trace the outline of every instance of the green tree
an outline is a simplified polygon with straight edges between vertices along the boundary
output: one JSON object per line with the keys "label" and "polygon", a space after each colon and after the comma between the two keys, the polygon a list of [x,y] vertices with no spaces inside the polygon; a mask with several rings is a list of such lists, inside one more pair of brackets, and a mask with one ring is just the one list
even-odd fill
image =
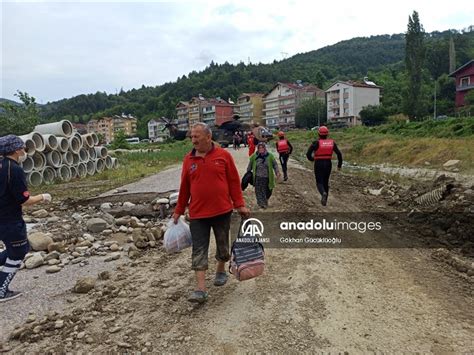
{"label": "green tree", "polygon": [[322,99],[315,98],[304,100],[299,107],[296,112],[295,121],[296,126],[300,128],[310,128],[315,126],[324,124],[327,120],[327,108],[325,103]]}
{"label": "green tree", "polygon": [[18,91],[15,95],[24,103],[19,105],[8,102],[1,103],[0,107],[5,111],[0,114],[0,136],[9,134],[22,135],[32,132],[34,128],[38,123],[39,112],[36,103],[35,98],[24,92]]}
{"label": "green tree", "polygon": [[365,107],[360,111],[360,115],[362,123],[367,126],[373,126],[382,124],[386,122],[388,117],[388,112],[383,105],[370,105]]}
{"label": "green tree", "polygon": [[407,76],[406,89],[404,95],[404,112],[412,119],[420,120],[426,113],[420,102],[422,98],[423,73],[422,72],[424,64],[425,52],[424,36],[425,36],[424,30],[420,22],[418,13],[415,10],[411,16],[409,16],[408,27],[406,35],[405,62]]}
{"label": "green tree", "polygon": [[122,130],[121,130],[117,132],[117,133],[114,140],[111,145],[112,149],[130,149],[130,146],[126,139],[127,137],[124,131]]}

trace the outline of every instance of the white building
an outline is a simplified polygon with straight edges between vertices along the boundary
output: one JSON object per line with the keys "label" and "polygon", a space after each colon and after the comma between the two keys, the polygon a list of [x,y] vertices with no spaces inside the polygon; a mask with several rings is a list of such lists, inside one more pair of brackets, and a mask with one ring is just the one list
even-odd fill
{"label": "white building", "polygon": [[148,122],[148,136],[151,142],[162,142],[167,139],[170,135],[168,129],[165,128],[165,123],[159,120],[157,120],[153,119]]}
{"label": "white building", "polygon": [[365,78],[363,83],[351,81],[339,81],[333,84],[330,88],[326,90],[327,98],[327,114],[328,122],[345,122],[350,126],[361,124],[359,113],[365,107],[371,105],[379,105],[382,87],[378,86],[374,83],[369,81]]}

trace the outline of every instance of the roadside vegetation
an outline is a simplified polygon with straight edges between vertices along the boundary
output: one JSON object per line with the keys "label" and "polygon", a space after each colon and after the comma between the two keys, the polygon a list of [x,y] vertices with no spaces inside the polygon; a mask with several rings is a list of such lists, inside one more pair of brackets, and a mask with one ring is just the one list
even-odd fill
{"label": "roadside vegetation", "polygon": [[99,174],[81,179],[74,179],[69,182],[59,182],[49,185],[42,185],[31,189],[33,193],[47,192],[52,194],[56,200],[63,200],[68,198],[77,199],[91,197],[113,189],[139,180],[143,178],[154,174],[170,166],[181,162],[185,154],[191,150],[191,140],[182,141],[166,144],[162,144],[152,150],[123,152],[119,151],[113,154],[119,161],[119,168],[114,170],[106,170]]}

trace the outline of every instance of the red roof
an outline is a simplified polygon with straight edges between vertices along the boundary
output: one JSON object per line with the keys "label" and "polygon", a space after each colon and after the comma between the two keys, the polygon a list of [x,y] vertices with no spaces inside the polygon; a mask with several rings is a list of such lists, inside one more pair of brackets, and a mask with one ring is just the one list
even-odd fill
{"label": "red roof", "polygon": [[450,74],[448,75],[451,77],[455,77],[457,73],[465,69],[471,65],[474,65],[474,59],[471,60],[460,67]]}

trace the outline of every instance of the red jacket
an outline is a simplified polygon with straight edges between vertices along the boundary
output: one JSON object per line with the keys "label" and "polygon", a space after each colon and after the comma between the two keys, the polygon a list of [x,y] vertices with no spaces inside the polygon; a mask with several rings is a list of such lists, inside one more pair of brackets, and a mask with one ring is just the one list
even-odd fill
{"label": "red jacket", "polygon": [[194,149],[185,156],[182,167],[181,181],[177,205],[174,212],[178,214],[184,214],[186,207],[188,206],[191,219],[209,218],[229,212],[234,209],[245,206],[238,172],[231,154],[222,148],[213,146],[213,148],[203,157],[196,156]]}

